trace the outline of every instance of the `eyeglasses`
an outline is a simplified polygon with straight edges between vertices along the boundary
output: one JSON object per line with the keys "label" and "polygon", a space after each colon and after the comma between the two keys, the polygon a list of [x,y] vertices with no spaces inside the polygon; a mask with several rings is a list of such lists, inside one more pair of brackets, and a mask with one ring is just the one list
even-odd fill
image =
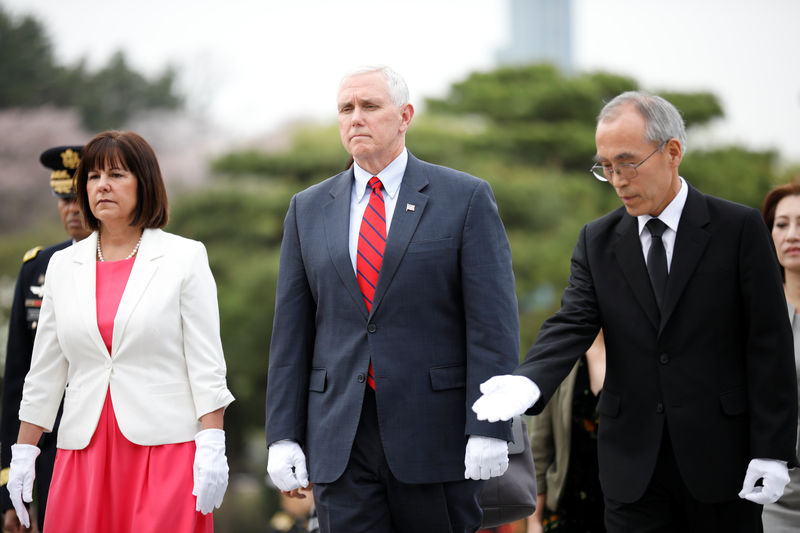
{"label": "eyeglasses", "polygon": [[609,164],[597,163],[589,169],[596,179],[605,182],[610,181],[614,173],[621,178],[627,180],[635,178],[638,174],[638,168],[657,152],[662,149],[669,140],[664,141],[652,152],[637,164],[629,163],[620,164],[616,166]]}

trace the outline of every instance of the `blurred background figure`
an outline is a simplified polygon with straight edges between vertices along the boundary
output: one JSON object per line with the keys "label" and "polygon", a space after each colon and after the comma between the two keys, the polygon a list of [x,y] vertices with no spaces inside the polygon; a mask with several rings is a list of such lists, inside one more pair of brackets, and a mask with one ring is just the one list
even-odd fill
{"label": "blurred background figure", "polygon": [[588,351],[581,357],[540,414],[530,418],[531,446],[537,475],[538,499],[536,512],[528,518],[528,533],[565,532],[595,533],[606,531],[603,522],[604,504],[599,479],[597,452],[597,436],[599,415],[597,407],[605,375],[605,345],[602,329]]}
{"label": "blurred background figure", "polygon": [[220,338],[216,288],[203,244],[162,231],[168,220],[168,200],[160,167],[151,146],[136,133],[109,131],[99,134],[85,146],[75,177],[77,197],[88,226],[96,231],[82,241],[53,255],[48,266],[30,370],[26,376],[19,413],[20,430],[13,450],[7,488],[21,523],[28,525],[28,514],[22,500],[29,501],[40,436],[52,430],[61,399],[65,392],[62,421],[57,436],[57,451],[46,516],[48,533],[87,531],[125,533],[162,530],[165,526],[174,533],[213,532],[212,509],[220,506],[229,481],[222,413],[234,399],[226,385],[226,369]]}
{"label": "blurred background figure", "polygon": [[[784,289],[788,310],[788,317],[792,326],[797,377],[800,383],[800,318],[797,313],[800,308],[800,183],[791,183],[773,188],[766,196],[762,208],[762,214],[773,238],[784,281]],[[800,469],[794,468],[789,471],[790,481],[780,499],[773,504],[765,505],[762,515],[762,519],[765,533],[781,533],[796,532],[800,527]],[[797,451],[800,456],[800,435],[798,435]],[[798,392],[800,398],[800,385]]]}
{"label": "blurred background figure", "polygon": [[279,494],[279,508],[270,519],[266,533],[319,533],[319,525],[314,504],[314,500],[311,487],[300,489],[295,497],[291,497],[279,490],[274,484],[269,476],[265,476],[266,485]]}
{"label": "blurred background figure", "polygon": [[[10,318],[0,422],[0,439],[2,446],[0,453],[0,462],[2,482],[6,483],[11,459],[11,444],[15,442],[19,427],[18,415],[24,379],[30,367],[33,344],[38,324],[45,272],[51,256],[57,251],[63,249],[88,236],[91,231],[84,223],[81,211],[76,199],[73,177],[83,146],[76,145],[55,147],[44,151],[40,157],[41,163],[51,170],[50,184],[53,195],[57,197],[57,204],[62,223],[70,239],[44,249],[40,245],[26,252],[17,280]],[[38,443],[41,453],[36,470],[36,483],[38,528],[43,529],[47,498],[56,452],[56,441],[55,436],[60,419],[60,410],[52,433],[45,433]],[[0,492],[0,509],[3,515],[3,533],[15,533],[23,530],[7,493],[3,488]]]}

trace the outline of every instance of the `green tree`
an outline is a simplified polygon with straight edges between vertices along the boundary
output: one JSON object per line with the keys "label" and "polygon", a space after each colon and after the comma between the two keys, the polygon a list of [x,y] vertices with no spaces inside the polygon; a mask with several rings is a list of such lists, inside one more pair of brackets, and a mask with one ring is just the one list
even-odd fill
{"label": "green tree", "polygon": [[[173,93],[176,72],[169,68],[157,78],[151,81],[129,68],[123,52],[117,52],[110,59],[106,66],[94,74],[72,77],[84,80],[80,83],[82,90],[76,97],[73,103],[78,107],[84,124],[91,130],[101,130],[119,128],[135,113],[152,109],[176,109],[182,105],[182,98]],[[82,66],[75,74],[82,73]]]}
{"label": "green tree", "polygon": [[31,17],[25,17],[15,23],[0,6],[0,80],[0,108],[37,105],[49,98],[49,92],[55,71],[51,46],[40,23]]}
{"label": "green tree", "polygon": [[162,74],[150,80],[130,68],[122,52],[114,53],[107,65],[96,72],[88,72],[82,59],[72,67],[55,64],[51,44],[42,25],[32,17],[24,17],[16,22],[0,7],[0,80],[0,108],[23,107],[34,107],[51,104],[61,107],[73,107],[77,109],[85,127],[93,131],[122,127],[135,113],[155,109],[179,109],[183,104],[183,99],[175,90],[176,71],[168,66]]}
{"label": "green tree", "polygon": [[218,287],[221,333],[228,370],[228,382],[236,400],[226,412],[226,433],[228,437],[229,457],[234,470],[244,471],[242,463],[247,440],[255,431],[262,439],[268,349],[273,312],[282,224],[291,194],[288,188],[270,183],[239,180],[234,188],[226,184],[185,196],[175,203],[167,230],[203,242],[207,248],[210,265]]}

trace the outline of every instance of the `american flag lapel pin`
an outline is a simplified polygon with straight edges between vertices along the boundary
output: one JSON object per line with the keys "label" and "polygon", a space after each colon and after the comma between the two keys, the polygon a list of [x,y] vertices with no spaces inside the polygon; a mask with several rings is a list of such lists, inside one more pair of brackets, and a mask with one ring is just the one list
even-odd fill
{"label": "american flag lapel pin", "polygon": [[414,212],[416,207],[415,204],[407,203],[406,205],[406,209],[407,213],[409,211]]}

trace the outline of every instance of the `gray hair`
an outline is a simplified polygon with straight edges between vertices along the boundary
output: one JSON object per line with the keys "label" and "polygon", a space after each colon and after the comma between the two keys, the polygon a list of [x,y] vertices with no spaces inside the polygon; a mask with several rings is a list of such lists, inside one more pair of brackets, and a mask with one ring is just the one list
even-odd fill
{"label": "gray hair", "polygon": [[375,72],[379,72],[383,74],[387,83],[389,95],[394,106],[401,107],[409,103],[409,92],[407,84],[401,75],[387,66],[369,66],[357,69],[346,74],[340,81],[340,86],[346,80],[354,76],[361,74],[366,74]]}
{"label": "gray hair", "polygon": [[660,96],[638,91],[627,91],[615,97],[605,105],[598,116],[597,122],[615,118],[620,107],[625,104],[632,103],[644,118],[646,122],[645,141],[660,144],[672,138],[676,138],[679,142],[683,153],[686,153],[686,134],[684,121],[680,113],[675,106]]}

